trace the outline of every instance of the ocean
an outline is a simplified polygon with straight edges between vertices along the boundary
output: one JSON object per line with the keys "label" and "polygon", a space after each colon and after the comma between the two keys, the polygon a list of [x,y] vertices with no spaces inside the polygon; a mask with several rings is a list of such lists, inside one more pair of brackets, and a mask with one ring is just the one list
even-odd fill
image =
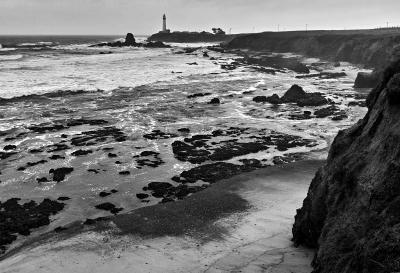
{"label": "ocean", "polygon": [[[206,49],[210,44],[173,44],[171,49],[89,47],[94,44],[121,39],[117,36],[0,36],[0,202],[13,198],[21,198],[20,202],[35,201],[39,202],[45,198],[56,199],[64,196],[67,205],[61,212],[53,216],[51,224],[34,231],[39,234],[70,223],[110,215],[109,211],[96,208],[101,203],[111,203],[123,213],[138,208],[172,200],[148,191],[149,182],[165,182],[175,186],[179,184],[174,177],[200,166],[217,162],[241,165],[248,160],[257,160],[263,167],[277,164],[279,157],[289,161],[298,158],[325,158],[329,147],[338,131],[349,127],[365,114],[367,108],[359,106],[348,107],[348,103],[364,99],[367,91],[353,89],[354,79],[361,68],[344,62],[338,67],[331,63],[299,56],[316,73],[320,71],[345,72],[345,77],[331,79],[307,78],[297,79],[294,71],[282,71],[272,75],[243,65],[233,70],[222,69],[221,65],[233,63],[239,57],[233,53],[224,54]],[[313,112],[321,107],[300,107],[290,104],[277,106],[253,101],[254,96],[282,95],[295,83],[308,92],[321,92],[332,101],[347,118],[332,121],[331,117],[298,119],[306,111]],[[269,138],[272,143],[267,149],[240,152],[240,144]],[[200,153],[207,153],[207,149],[220,152],[224,155],[214,159],[198,160]],[[184,153],[185,142],[200,146],[195,157]],[[208,187],[210,182],[200,180],[189,185],[199,187]],[[54,171],[60,168],[71,168],[58,178]],[[192,53],[183,52],[187,46],[200,48]],[[280,139],[285,139],[289,147],[284,149],[280,148]],[[212,98],[218,98],[222,104],[209,104]],[[232,156],[225,156],[227,151],[238,151]],[[145,41],[144,35],[136,40]]]}

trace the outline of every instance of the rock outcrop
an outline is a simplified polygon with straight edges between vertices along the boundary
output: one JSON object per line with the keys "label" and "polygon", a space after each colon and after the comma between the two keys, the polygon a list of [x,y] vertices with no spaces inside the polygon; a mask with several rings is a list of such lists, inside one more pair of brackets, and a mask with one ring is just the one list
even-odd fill
{"label": "rock outcrop", "polygon": [[172,46],[167,45],[160,41],[151,42],[145,43],[137,43],[132,33],[127,33],[126,37],[124,42],[120,41],[113,42],[109,42],[92,45],[91,47],[102,47],[106,46],[111,47],[135,47],[156,48],[169,48]]}
{"label": "rock outcrop", "polygon": [[381,73],[377,72],[368,73],[366,72],[359,72],[355,81],[354,87],[357,88],[373,88],[379,84]]}
{"label": "rock outcrop", "polygon": [[400,272],[400,266],[400,82],[400,61],[393,63],[383,72],[382,81],[370,94],[367,100],[368,112],[364,118],[351,128],[339,132],[331,147],[326,165],[319,170],[311,183],[308,194],[303,203],[303,207],[297,211],[293,228],[293,240],[296,245],[304,245],[318,249],[313,262],[314,273],[348,273],[352,272],[373,273]]}
{"label": "rock outcrop", "polygon": [[253,98],[253,101],[258,102],[268,102],[272,104],[292,103],[296,103],[299,107],[308,106],[319,106],[324,105],[330,103],[322,94],[317,92],[315,93],[306,93],[303,88],[297,85],[293,85],[281,98],[276,94],[266,98],[262,96],[257,97]]}

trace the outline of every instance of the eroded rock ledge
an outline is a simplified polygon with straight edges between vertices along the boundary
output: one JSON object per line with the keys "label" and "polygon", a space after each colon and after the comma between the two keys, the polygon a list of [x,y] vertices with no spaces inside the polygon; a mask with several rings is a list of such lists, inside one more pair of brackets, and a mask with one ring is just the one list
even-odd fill
{"label": "eroded rock ledge", "polygon": [[384,72],[382,81],[371,93],[367,99],[367,103],[369,110],[365,117],[350,129],[339,132],[331,148],[328,159],[327,164],[318,171],[310,186],[309,191],[302,208],[298,210],[293,228],[293,241],[298,245],[303,245],[319,249],[313,261],[314,273],[343,272],[400,272],[400,61],[392,63]]}

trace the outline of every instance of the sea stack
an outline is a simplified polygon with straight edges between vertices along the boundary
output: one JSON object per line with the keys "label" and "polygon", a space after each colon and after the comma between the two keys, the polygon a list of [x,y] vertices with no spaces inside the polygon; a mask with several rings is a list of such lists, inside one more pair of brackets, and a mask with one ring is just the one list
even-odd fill
{"label": "sea stack", "polygon": [[125,40],[125,45],[128,46],[134,46],[136,45],[136,41],[133,34],[131,33],[127,33]]}
{"label": "sea stack", "polygon": [[331,147],[326,165],[319,170],[311,183],[308,194],[303,203],[303,207],[297,211],[293,228],[293,240],[296,245],[302,245],[318,249],[313,262],[314,272],[322,273],[369,272],[373,273],[400,272],[400,98],[400,60],[389,66],[383,73],[381,83],[372,91],[367,99],[368,111],[365,117],[349,129],[339,132]]}

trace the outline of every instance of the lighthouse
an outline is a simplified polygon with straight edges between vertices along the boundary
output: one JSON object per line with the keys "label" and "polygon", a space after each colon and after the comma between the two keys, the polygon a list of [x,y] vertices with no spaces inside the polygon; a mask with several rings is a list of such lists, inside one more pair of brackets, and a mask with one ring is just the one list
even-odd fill
{"label": "lighthouse", "polygon": [[165,32],[167,31],[166,19],[166,15],[164,13],[163,18],[163,26],[162,31]]}
{"label": "lighthouse", "polygon": [[166,15],[164,13],[163,18],[163,24],[161,33],[170,33],[170,31],[171,30],[167,29]]}

